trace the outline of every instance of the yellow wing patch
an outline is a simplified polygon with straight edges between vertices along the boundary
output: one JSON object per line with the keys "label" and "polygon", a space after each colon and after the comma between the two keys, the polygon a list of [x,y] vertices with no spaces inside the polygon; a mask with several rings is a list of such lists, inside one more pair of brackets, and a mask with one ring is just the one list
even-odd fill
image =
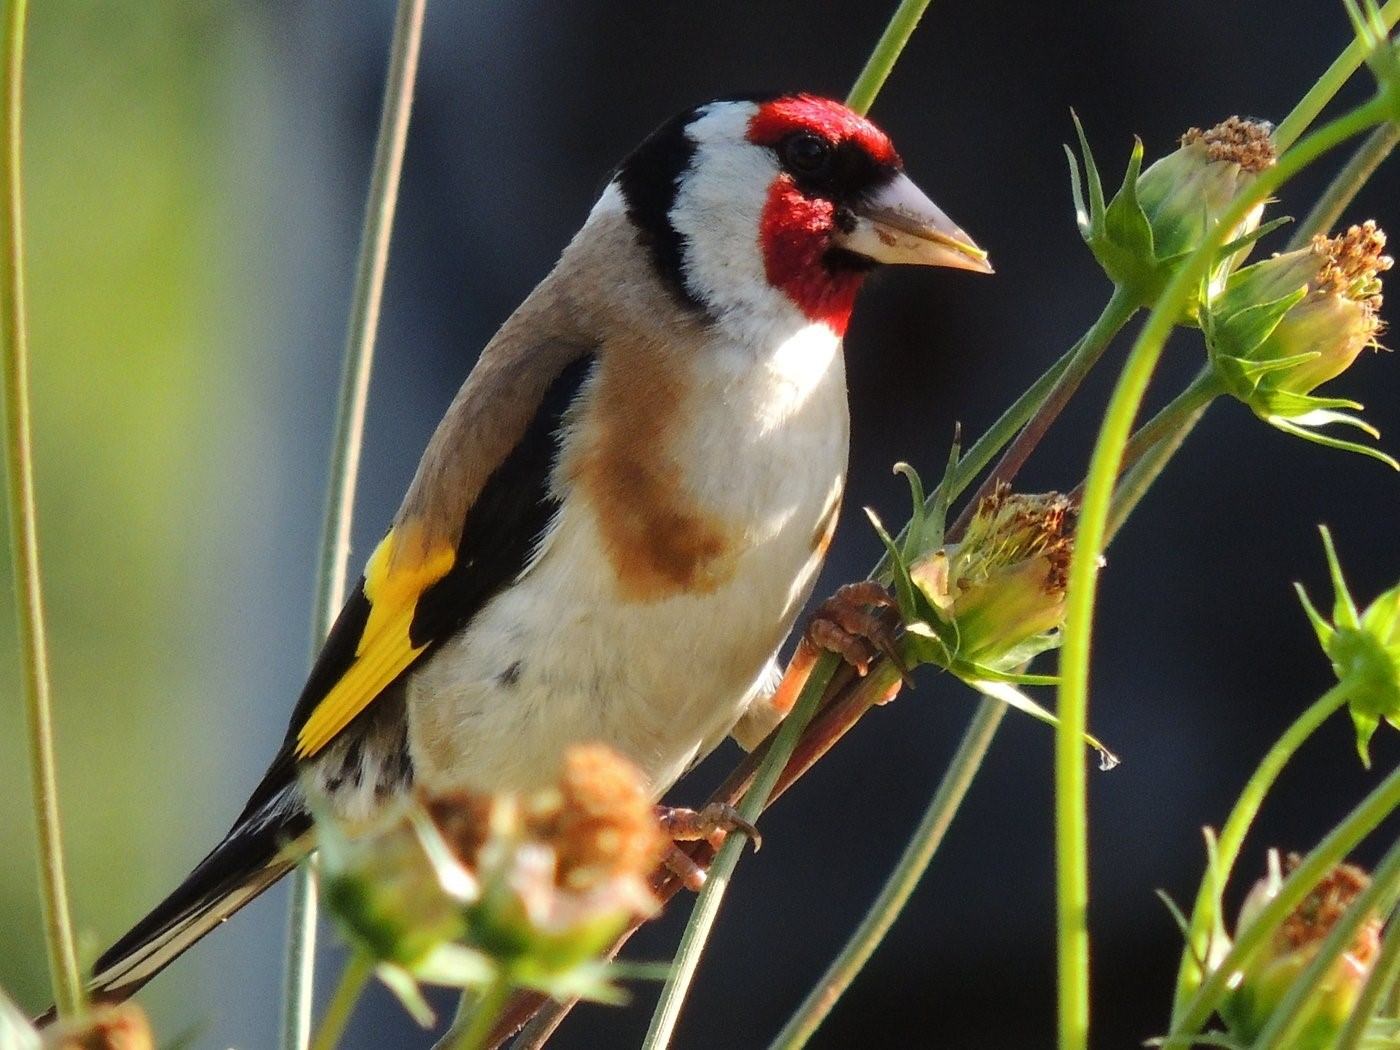
{"label": "yellow wing patch", "polygon": [[332,740],[417,658],[427,645],[414,647],[409,632],[420,595],[449,572],[456,558],[454,549],[443,546],[406,557],[404,552],[414,545],[401,529],[394,529],[384,538],[369,559],[365,571],[364,593],[372,606],[352,663],[312,712],[297,733],[296,756],[300,759],[316,754]]}

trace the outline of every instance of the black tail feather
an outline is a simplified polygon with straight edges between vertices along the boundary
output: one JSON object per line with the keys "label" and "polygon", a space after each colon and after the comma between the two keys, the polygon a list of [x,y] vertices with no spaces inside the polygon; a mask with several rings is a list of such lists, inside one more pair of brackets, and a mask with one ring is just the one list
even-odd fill
{"label": "black tail feather", "polygon": [[124,1001],[198,940],[293,868],[296,849],[289,848],[308,833],[312,821],[292,785],[254,812],[245,813],[238,823],[173,892],[102,955],[95,965],[88,993],[94,1001],[117,1002]]}

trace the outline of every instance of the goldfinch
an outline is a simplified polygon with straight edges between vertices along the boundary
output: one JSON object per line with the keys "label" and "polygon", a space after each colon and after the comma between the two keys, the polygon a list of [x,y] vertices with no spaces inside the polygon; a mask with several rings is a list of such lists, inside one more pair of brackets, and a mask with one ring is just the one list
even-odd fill
{"label": "goldfinch", "polygon": [[730,733],[750,745],[782,715],[769,703],[778,679],[775,656],[808,598],[837,520],[847,463],[849,423],[841,340],[862,280],[878,264],[901,263],[991,272],[985,254],[913,184],[887,135],[840,103],[805,94],[719,99],[681,113],[654,131],[621,165],[555,267],[489,341],[431,439],[392,526],[372,554],[309,675],[282,746],[230,831],[179,887],[97,961],[90,992],[103,1001],[125,999],[189,946],[290,870],[286,844],[309,841],[308,784],[345,820],[362,820],[411,785],[496,791],[532,788],[551,781],[568,744],[600,740],[643,769],[657,796]]}

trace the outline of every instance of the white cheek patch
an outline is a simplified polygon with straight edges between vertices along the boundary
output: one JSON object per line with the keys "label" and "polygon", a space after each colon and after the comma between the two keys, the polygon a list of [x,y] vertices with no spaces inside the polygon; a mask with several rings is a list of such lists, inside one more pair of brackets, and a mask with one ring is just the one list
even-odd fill
{"label": "white cheek patch", "polygon": [[747,140],[748,125],[758,108],[753,102],[726,102],[714,104],[688,126],[687,134],[696,144],[695,156],[683,178],[668,218],[684,239],[683,270],[688,289],[720,316],[733,313],[776,319],[796,311],[788,298],[768,283],[759,238],[763,212],[771,184],[780,171],[774,153]]}

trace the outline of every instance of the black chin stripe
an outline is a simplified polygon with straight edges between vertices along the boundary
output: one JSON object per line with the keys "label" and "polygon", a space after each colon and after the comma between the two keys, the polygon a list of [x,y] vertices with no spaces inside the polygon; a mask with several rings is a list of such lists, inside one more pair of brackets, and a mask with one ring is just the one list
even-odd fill
{"label": "black chin stripe", "polygon": [[685,132],[697,113],[692,110],[673,117],[659,127],[624,160],[617,171],[616,180],[626,203],[628,216],[637,228],[640,242],[647,248],[662,279],[685,307],[704,312],[705,306],[686,285],[683,268],[685,239],[671,223],[669,214],[675,202],[680,180],[692,162],[697,147]]}

